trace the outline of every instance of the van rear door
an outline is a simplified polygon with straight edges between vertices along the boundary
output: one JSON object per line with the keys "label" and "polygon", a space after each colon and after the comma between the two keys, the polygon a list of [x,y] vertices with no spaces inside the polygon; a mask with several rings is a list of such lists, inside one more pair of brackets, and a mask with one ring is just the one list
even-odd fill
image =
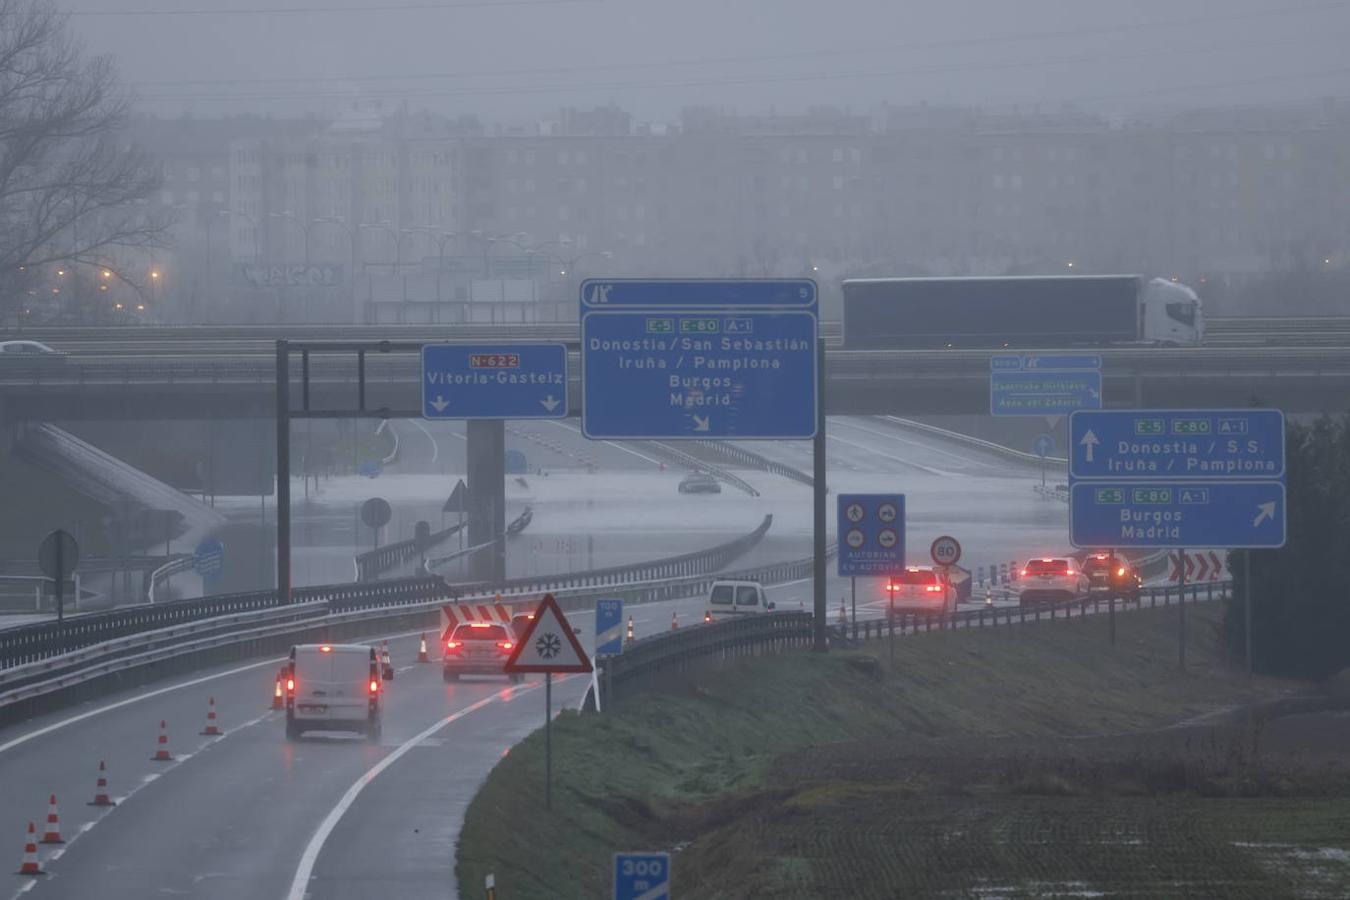
{"label": "van rear door", "polygon": [[367,718],[369,708],[370,648],[334,646],[327,648],[305,646],[295,650],[295,708],[297,718],[359,721]]}

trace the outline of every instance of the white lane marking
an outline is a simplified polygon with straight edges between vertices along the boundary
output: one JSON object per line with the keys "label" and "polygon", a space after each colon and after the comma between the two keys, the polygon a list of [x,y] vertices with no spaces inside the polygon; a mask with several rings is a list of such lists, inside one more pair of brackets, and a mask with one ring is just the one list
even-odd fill
{"label": "white lane marking", "polygon": [[[502,700],[502,691],[477,701],[441,719],[400,745],[368,770],[352,784],[320,824],[304,850],[287,895],[287,900],[304,900],[313,869],[326,841],[345,813],[354,803],[362,791],[380,774],[421,742],[429,738],[450,724],[490,704]],[[528,691],[536,690],[544,685],[539,681],[508,689],[509,696],[513,698]],[[556,679],[558,684],[567,681],[571,676]]]}
{"label": "white lane marking", "polygon": [[[12,739],[0,745],[0,754],[36,738],[88,719],[94,716],[168,693],[269,665],[275,665],[288,657],[271,658],[151,691],[78,714]],[[396,640],[424,633],[420,631],[402,633],[373,638],[368,641],[389,640]]]}
{"label": "white lane marking", "polygon": [[838,424],[891,440],[917,447],[953,459],[965,465],[973,463],[982,463],[983,461],[957,454],[935,446],[903,437],[893,433],[868,428],[853,421],[840,420]]}
{"label": "white lane marking", "polygon": [[951,477],[954,473],[944,470],[937,469],[893,455],[872,447],[857,443],[835,435],[827,435],[828,440],[839,442],[864,451],[871,454],[887,458],[907,466],[918,469],[932,475],[943,477]]}
{"label": "white lane marking", "polygon": [[[654,465],[660,466],[661,462],[637,451],[618,443],[607,440],[602,442],[616,449],[626,452]],[[556,420],[546,420],[556,426],[573,432],[577,434],[582,434],[579,428],[567,424]]]}
{"label": "white lane marking", "polygon": [[431,461],[433,464],[438,461],[439,449],[438,443],[434,436],[416,419],[409,419],[408,421],[421,431],[428,439],[432,446],[432,456]]}

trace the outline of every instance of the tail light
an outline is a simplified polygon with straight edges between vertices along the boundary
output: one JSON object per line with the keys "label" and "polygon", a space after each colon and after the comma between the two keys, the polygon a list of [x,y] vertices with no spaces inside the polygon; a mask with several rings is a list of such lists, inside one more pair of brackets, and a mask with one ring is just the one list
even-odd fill
{"label": "tail light", "polygon": [[893,582],[888,582],[885,589],[889,592],[895,592],[900,589],[900,585]]}
{"label": "tail light", "polygon": [[460,642],[452,640],[448,640],[446,643],[447,650],[454,650],[460,648]]}
{"label": "tail light", "polygon": [[295,689],[295,682],[294,678],[287,678],[286,683],[286,689],[288,693],[294,693]]}
{"label": "tail light", "polygon": [[1028,570],[1024,569],[1020,572],[1020,577],[1027,577],[1029,573]]}
{"label": "tail light", "polygon": [[940,592],[943,588],[939,585],[929,585],[925,587],[925,592]]}
{"label": "tail light", "polygon": [[501,641],[497,643],[497,647],[502,650],[511,650],[514,646],[512,642],[508,641]]}
{"label": "tail light", "polygon": [[1065,576],[1073,576],[1077,573],[1071,567],[1065,570]]}
{"label": "tail light", "polygon": [[706,612],[703,619],[704,623],[711,623],[713,620],[710,612]]}
{"label": "tail light", "polygon": [[1122,567],[1117,570],[1117,576],[1124,576],[1126,573],[1126,569]]}
{"label": "tail light", "polygon": [[379,681],[372,679],[369,683],[369,690],[371,694],[377,694],[379,690]]}

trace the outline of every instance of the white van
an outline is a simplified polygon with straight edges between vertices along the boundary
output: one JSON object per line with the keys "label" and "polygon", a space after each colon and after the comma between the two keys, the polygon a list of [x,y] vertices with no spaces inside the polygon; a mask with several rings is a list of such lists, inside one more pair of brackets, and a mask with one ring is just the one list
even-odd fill
{"label": "white van", "polygon": [[713,581],[709,595],[707,608],[704,619],[708,621],[735,616],[755,614],[771,611],[775,608],[775,604],[769,600],[763,586],[756,581],[726,580]]}
{"label": "white van", "polygon": [[381,694],[383,688],[379,660],[375,648],[363,645],[323,644],[294,645],[290,652],[286,684],[286,735],[289,741],[297,739],[306,731],[351,731],[365,734],[370,741],[378,741],[381,734]]}

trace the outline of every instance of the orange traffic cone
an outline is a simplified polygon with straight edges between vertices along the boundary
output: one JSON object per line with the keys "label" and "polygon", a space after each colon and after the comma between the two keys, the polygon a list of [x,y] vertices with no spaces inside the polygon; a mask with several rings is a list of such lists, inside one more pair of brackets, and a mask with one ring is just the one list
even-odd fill
{"label": "orange traffic cone", "polygon": [[106,766],[104,761],[100,759],[99,768],[99,773],[97,781],[95,798],[88,805],[98,807],[105,807],[116,806],[115,802],[110,799],[106,775]]}
{"label": "orange traffic cone", "polygon": [[418,663],[426,663],[430,661],[429,658],[428,647],[425,633],[423,633],[420,638],[419,649],[417,660]]}
{"label": "orange traffic cone", "polygon": [[21,869],[15,874],[37,876],[46,874],[41,867],[37,854],[36,828],[34,823],[28,822],[27,836]]}
{"label": "orange traffic cone", "polygon": [[157,749],[151,761],[172,761],[172,756],[168,747],[168,741],[165,721],[161,720],[159,728],[159,733],[157,743]]}
{"label": "orange traffic cone", "polygon": [[633,619],[631,615],[627,623],[625,642],[630,643],[635,640],[634,631],[634,624]]}
{"label": "orange traffic cone", "polygon": [[41,840],[42,844],[60,844],[65,843],[60,834],[59,818],[56,795],[52,794],[49,798],[49,808],[45,828]]}
{"label": "orange traffic cone", "polygon": [[382,669],[386,680],[393,680],[394,676],[394,671],[391,660],[390,652],[386,641],[382,642],[381,657]]}
{"label": "orange traffic cone", "polygon": [[205,736],[222,736],[223,734],[218,727],[214,700],[213,696],[208,699],[208,709],[205,728],[199,734]]}
{"label": "orange traffic cone", "polygon": [[283,675],[280,671],[276,676],[274,687],[274,693],[271,705],[271,709],[276,710],[284,709]]}
{"label": "orange traffic cone", "polygon": [[669,630],[674,631],[678,630],[678,622],[676,613],[672,612],[671,629]]}

